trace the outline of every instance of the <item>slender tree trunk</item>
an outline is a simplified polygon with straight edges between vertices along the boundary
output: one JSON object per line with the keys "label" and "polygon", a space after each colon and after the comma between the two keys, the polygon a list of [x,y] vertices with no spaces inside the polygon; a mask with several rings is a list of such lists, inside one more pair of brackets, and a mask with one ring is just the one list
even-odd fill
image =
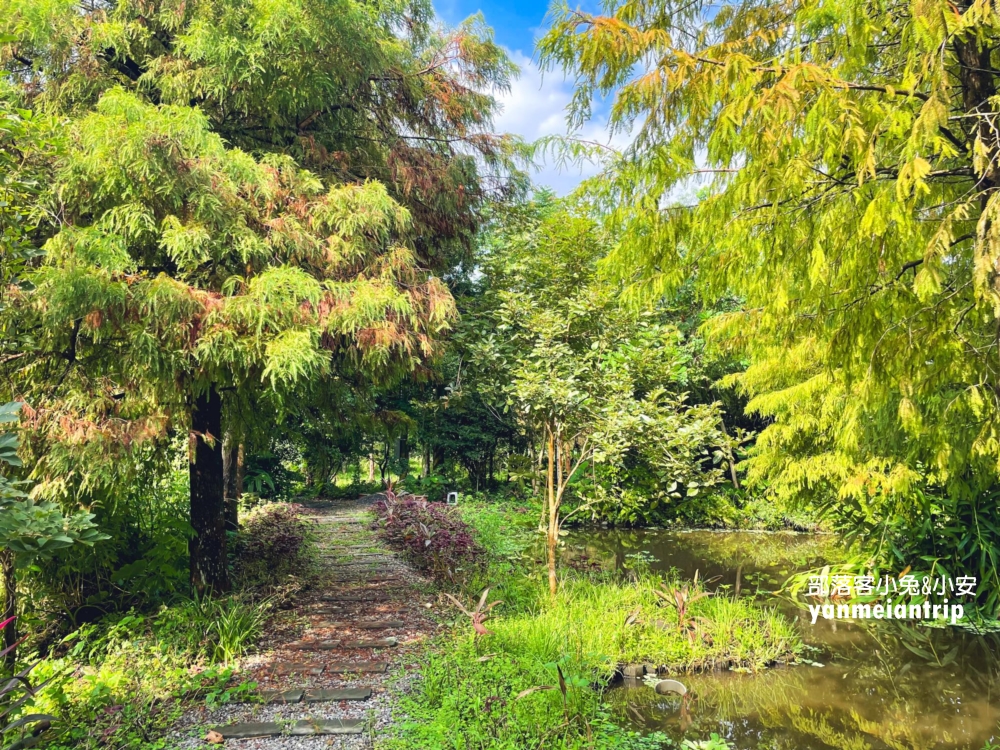
{"label": "slender tree trunk", "polygon": [[548,573],[550,596],[555,599],[557,590],[556,548],[558,541],[558,512],[555,482],[555,473],[559,463],[558,459],[555,436],[549,429],[548,452],[548,466],[547,485],[548,507],[548,529],[547,534],[548,556]]}
{"label": "slender tree trunk", "polygon": [[370,483],[374,481],[375,475],[375,462],[374,453],[370,451],[368,458],[368,482]]}
{"label": "slender tree trunk", "polygon": [[538,529],[541,533],[547,530],[548,522],[548,509],[554,475],[552,465],[551,453],[554,451],[550,440],[547,445],[548,451],[546,453],[546,443],[539,450],[538,466],[540,471],[545,455],[549,455],[549,460],[547,466],[546,482],[542,496],[543,498],[541,516],[539,520],[539,525]]}
{"label": "slender tree trunk", "polygon": [[391,447],[387,439],[384,446],[378,468],[379,468],[380,480],[384,486],[389,475],[391,456]]}
{"label": "slender tree trunk", "polygon": [[[3,604],[3,611],[0,617],[1,622],[17,615],[17,600],[15,554],[11,549],[0,550],[0,573],[2,573],[4,595]],[[16,651],[12,648],[18,638],[17,620],[13,620],[3,631],[3,649],[11,648],[10,652],[4,657],[3,668],[3,677],[9,677],[15,673],[16,661]]]}
{"label": "slender tree trunk", "polygon": [[238,504],[239,494],[237,486],[239,473],[239,464],[240,446],[237,440],[230,438],[224,443],[223,463],[225,510],[225,523],[227,531],[239,531],[239,517]]}
{"label": "slender tree trunk", "polygon": [[410,448],[408,437],[408,433],[404,432],[403,436],[400,438],[399,447],[399,454],[400,480],[408,476],[409,470]]}
{"label": "slender tree trunk", "polygon": [[195,445],[190,464],[190,520],[195,534],[189,544],[191,585],[198,594],[227,592],[229,588],[227,549],[225,527],[225,512],[221,418],[222,404],[220,395],[213,386],[198,396],[192,409],[191,422]]}
{"label": "slender tree trunk", "polygon": [[721,430],[727,439],[726,445],[727,459],[729,465],[731,480],[735,490],[740,490],[741,488],[735,464],[735,457],[732,448],[732,444],[728,441],[729,435],[724,422],[721,418],[720,425]]}
{"label": "slender tree trunk", "polygon": [[423,447],[422,460],[422,466],[421,477],[426,479],[429,475],[431,470],[431,453],[429,444],[425,443]]}
{"label": "slender tree trunk", "polygon": [[528,452],[528,456],[530,464],[535,469],[531,473],[531,486],[532,496],[537,496],[538,492],[538,475],[541,470],[542,451],[540,449],[536,454],[532,440],[529,444]]}
{"label": "slender tree trunk", "polygon": [[236,482],[236,498],[238,502],[241,499],[244,492],[245,460],[245,447],[243,443],[240,443],[238,448],[237,457]]}

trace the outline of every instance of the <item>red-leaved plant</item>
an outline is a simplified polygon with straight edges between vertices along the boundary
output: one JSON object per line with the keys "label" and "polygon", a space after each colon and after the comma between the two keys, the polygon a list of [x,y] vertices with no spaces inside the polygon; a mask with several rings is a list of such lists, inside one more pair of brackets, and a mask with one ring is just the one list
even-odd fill
{"label": "red-leaved plant", "polygon": [[486,602],[490,589],[486,588],[482,593],[481,597],[477,605],[471,611],[464,606],[457,598],[450,594],[444,594],[469,618],[477,636],[492,635],[492,632],[485,627],[484,622],[489,616],[490,611],[496,606],[503,602],[499,600],[486,604]]}
{"label": "red-leaved plant", "polygon": [[415,565],[436,577],[455,582],[460,571],[470,571],[483,560],[484,551],[474,538],[471,529],[453,508],[408,496],[398,499],[390,487],[385,493],[385,498],[374,504],[379,536],[390,545],[407,553]]}

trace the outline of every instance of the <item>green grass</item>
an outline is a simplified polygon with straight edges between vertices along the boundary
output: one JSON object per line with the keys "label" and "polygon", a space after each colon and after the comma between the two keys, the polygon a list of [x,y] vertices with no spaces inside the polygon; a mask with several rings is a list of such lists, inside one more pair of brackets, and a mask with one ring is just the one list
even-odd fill
{"label": "green grass", "polygon": [[[539,590],[536,610],[510,616],[499,615],[491,624],[491,643],[507,652],[517,653],[548,661],[567,657],[599,678],[608,678],[619,664],[648,661],[678,671],[734,667],[756,670],[796,653],[801,643],[792,625],[779,613],[746,600],[720,596],[703,599],[692,604],[693,631],[680,630],[676,609],[663,605],[653,592],[659,580],[649,576],[632,583],[613,579],[565,578],[554,602],[549,602],[547,593]],[[626,625],[626,619],[633,613],[638,621]]]}
{"label": "green grass", "polygon": [[[469,620],[454,609],[454,628],[431,646],[402,705],[403,718],[382,745],[388,750],[407,748],[518,750],[526,748],[618,748],[636,750],[676,746],[663,734],[641,735],[614,725],[603,688],[621,663],[652,662],[677,672],[729,667],[756,670],[799,653],[802,644],[792,624],[775,611],[751,601],[716,595],[693,601],[685,629],[680,627],[677,612],[653,593],[660,585],[677,586],[681,581],[646,575],[630,582],[606,575],[587,575],[560,568],[560,590],[554,600],[549,597],[542,570],[526,552],[535,544],[535,515],[514,504],[469,504],[462,507],[463,518],[477,530],[477,539],[488,552],[482,570],[467,578],[463,597],[470,610],[480,589],[491,586],[490,599],[504,600],[485,624],[493,634],[475,639]],[[698,737],[680,747],[726,748],[721,740]],[[564,677],[565,693],[559,688],[560,670]]]}
{"label": "green grass", "polygon": [[[151,750],[170,747],[164,733],[193,699],[224,700],[241,687],[228,685],[233,670],[219,665],[226,655],[233,657],[249,645],[247,630],[232,623],[237,620],[245,624],[260,618],[261,606],[232,599],[198,603],[189,600],[148,615],[133,613],[79,630],[69,641],[69,650],[62,657],[43,660],[33,673],[34,680],[53,680],[35,699],[33,710],[58,716],[46,746],[53,749],[128,748]],[[231,623],[220,629],[219,612],[226,614]]]}
{"label": "green grass", "polygon": [[[622,750],[651,750],[665,746],[666,738],[660,735],[645,737],[623,730],[612,723],[599,693],[591,689],[586,678],[565,667],[566,696],[558,689],[559,677],[555,663],[545,663],[533,657],[499,651],[488,637],[476,644],[471,637],[456,637],[443,642],[425,657],[414,691],[404,699],[401,707],[405,718],[393,727],[391,736],[382,740],[379,747],[388,750],[420,749],[453,750],[526,750],[530,748],[618,748]],[[553,689],[537,690],[519,699],[520,692],[539,686],[547,686]]]}

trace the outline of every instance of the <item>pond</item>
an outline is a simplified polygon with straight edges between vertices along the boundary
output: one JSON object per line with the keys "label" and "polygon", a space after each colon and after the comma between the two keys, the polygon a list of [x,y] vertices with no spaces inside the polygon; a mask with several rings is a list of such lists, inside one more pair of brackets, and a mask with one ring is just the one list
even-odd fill
{"label": "pond", "polygon": [[894,622],[870,622],[863,625],[831,620],[811,624],[809,614],[773,593],[790,573],[815,568],[837,558],[837,539],[827,535],[782,533],[628,530],[575,530],[566,537],[563,561],[575,566],[622,570],[642,565],[654,570],[676,569],[689,578],[697,571],[703,580],[716,578],[708,587],[760,598],[798,620],[813,665],[779,667],[753,675],[727,671],[679,677],[691,691],[685,698],[658,696],[646,685],[619,686],[608,693],[618,720],[644,730],[661,730],[673,736],[706,737],[715,731],[740,750],[885,750],[962,749],[977,750],[1000,738],[1000,639],[995,635],[977,635],[955,628],[934,628]]}

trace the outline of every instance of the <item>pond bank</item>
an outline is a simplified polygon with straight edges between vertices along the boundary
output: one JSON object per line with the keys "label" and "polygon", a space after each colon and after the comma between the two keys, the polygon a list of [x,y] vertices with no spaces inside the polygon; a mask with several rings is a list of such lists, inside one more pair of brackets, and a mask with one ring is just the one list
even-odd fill
{"label": "pond bank", "polygon": [[[518,510],[487,505],[461,509],[481,550],[479,564],[454,566],[461,584],[456,594],[466,611],[474,614],[481,590],[490,587],[486,601],[500,600],[478,635],[469,618],[454,607],[452,632],[438,639],[421,662],[412,692],[400,705],[405,718],[397,725],[396,747],[451,747],[448,738],[460,735],[467,747],[516,748],[547,746],[566,748],[660,748],[674,745],[665,734],[629,730],[613,721],[603,688],[623,663],[652,663],[673,674],[729,666],[755,671],[796,657],[801,644],[790,621],[774,610],[728,595],[703,596],[701,585],[674,575],[661,576],[638,573],[629,580],[561,565],[559,592],[550,599],[540,566],[535,564],[531,547],[535,536]],[[405,502],[382,511],[395,524],[412,514],[413,535],[398,537],[414,556],[433,545],[418,543],[420,533],[434,539],[437,509],[425,511]],[[443,567],[440,551],[433,565]],[[707,740],[709,733],[689,739]]]}
{"label": "pond bank", "polygon": [[739,750],[755,750],[762,747],[792,747],[798,750],[884,750],[891,747],[900,750],[978,750],[997,740],[1000,702],[995,686],[1000,678],[1000,638],[996,635],[977,635],[955,628],[917,626],[911,623],[822,621],[812,624],[808,615],[790,601],[771,595],[790,574],[838,560],[837,539],[827,535],[751,534],[745,532],[580,530],[565,536],[564,557],[625,576],[634,565],[653,572],[674,569],[687,576],[698,570],[726,592],[741,588],[741,596],[772,604],[796,623],[806,646],[802,665],[750,673],[717,670],[685,677],[690,692],[686,700],[656,695],[645,686],[610,691],[607,697],[615,719],[642,731],[661,731],[676,738],[695,733],[717,732]]}

